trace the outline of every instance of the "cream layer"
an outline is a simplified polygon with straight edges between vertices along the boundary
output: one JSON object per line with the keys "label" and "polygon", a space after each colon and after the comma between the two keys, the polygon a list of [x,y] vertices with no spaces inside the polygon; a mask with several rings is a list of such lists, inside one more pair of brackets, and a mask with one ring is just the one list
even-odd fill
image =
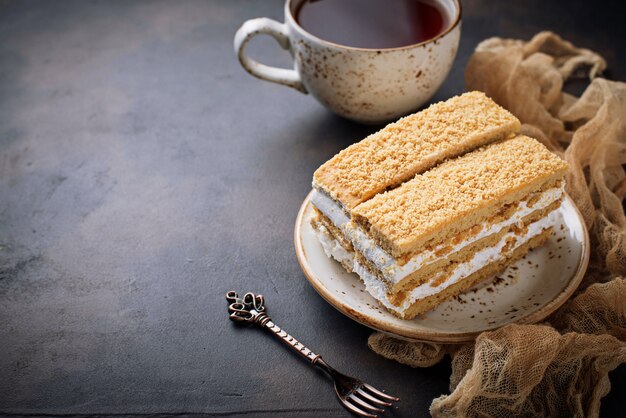
{"label": "cream layer", "polygon": [[[402,265],[392,256],[375,243],[359,226],[351,222],[349,217],[335,201],[320,191],[314,190],[311,197],[311,202],[339,228],[344,235],[348,237],[356,249],[381,272],[383,277],[391,284],[396,284],[409,275],[440,258],[437,254],[449,244],[444,242],[430,250],[425,250],[413,256],[409,261]],[[564,193],[563,187],[549,189],[541,193],[538,199],[531,205],[521,201],[515,212],[506,220],[493,224],[485,223],[479,232],[471,236],[454,246],[442,256],[446,257],[481,239],[507,228],[516,223],[520,223],[523,218],[535,211],[545,208],[562,197]]]}
{"label": "cream layer", "polygon": [[327,257],[332,258],[341,263],[348,263],[348,265],[352,265],[355,260],[355,252],[347,250],[334,238],[325,226],[321,225],[317,225],[316,229],[314,229],[316,235]]}

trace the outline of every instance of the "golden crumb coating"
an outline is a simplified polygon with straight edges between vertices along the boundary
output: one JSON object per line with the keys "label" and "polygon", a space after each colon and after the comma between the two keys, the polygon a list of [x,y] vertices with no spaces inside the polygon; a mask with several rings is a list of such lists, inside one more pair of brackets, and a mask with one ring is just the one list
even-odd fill
{"label": "golden crumb coating", "polygon": [[313,185],[341,203],[348,211],[379,193],[394,187],[420,173],[426,171],[447,158],[454,157],[491,142],[512,137],[520,131],[520,121],[481,92],[469,92],[443,102],[437,103],[422,111],[405,117],[345,149],[324,164],[314,173]]}
{"label": "golden crumb coating", "polygon": [[509,140],[488,145],[458,158],[447,161],[425,173],[419,175],[395,189],[378,195],[352,209],[353,219],[369,232],[370,236],[380,245],[396,257],[406,253],[419,250],[426,244],[448,238],[489,218],[504,205],[521,199],[528,194],[564,177],[568,164],[534,139],[521,135]]}

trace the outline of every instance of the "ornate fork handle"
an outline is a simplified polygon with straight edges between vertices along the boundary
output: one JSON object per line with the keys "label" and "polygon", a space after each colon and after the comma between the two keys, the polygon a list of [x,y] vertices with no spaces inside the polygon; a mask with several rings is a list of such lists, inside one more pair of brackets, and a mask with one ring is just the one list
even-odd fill
{"label": "ornate fork handle", "polygon": [[281,341],[293,349],[315,366],[321,360],[321,356],[316,354],[274,323],[265,311],[264,300],[263,295],[256,295],[252,293],[246,293],[243,298],[239,298],[235,291],[229,291],[226,296],[229,303],[228,312],[229,310],[231,320],[248,324],[255,325],[268,330]]}

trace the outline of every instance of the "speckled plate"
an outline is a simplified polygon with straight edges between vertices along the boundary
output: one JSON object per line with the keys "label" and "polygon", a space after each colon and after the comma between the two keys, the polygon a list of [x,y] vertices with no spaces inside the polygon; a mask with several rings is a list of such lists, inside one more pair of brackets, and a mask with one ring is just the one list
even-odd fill
{"label": "speckled plate", "polygon": [[458,297],[442,304],[437,309],[410,320],[402,320],[392,315],[381,306],[367,292],[356,274],[347,273],[337,262],[327,257],[314,234],[309,222],[312,210],[308,195],[302,205],[296,221],[294,238],[297,256],[303,271],[311,284],[322,297],[341,312],[358,322],[375,329],[408,339],[443,342],[463,342],[473,340],[480,332],[500,327],[510,323],[535,323],[544,319],[565,302],[578,286],[587,267],[589,256],[589,238],[581,215],[568,195],[560,208],[562,220],[545,245],[532,251],[519,261],[492,279],[485,281]]}

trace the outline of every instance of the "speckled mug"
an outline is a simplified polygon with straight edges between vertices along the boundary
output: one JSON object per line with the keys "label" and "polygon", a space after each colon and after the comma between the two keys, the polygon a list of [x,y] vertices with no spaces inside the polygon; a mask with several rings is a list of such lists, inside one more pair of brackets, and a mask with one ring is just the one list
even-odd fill
{"label": "speckled mug", "polygon": [[[428,41],[397,48],[379,49],[357,48],[335,44],[318,38],[305,30],[296,22],[295,14],[303,0],[287,0],[285,4],[285,24],[268,18],[257,18],[246,21],[238,30],[234,39],[234,47],[242,66],[251,74],[261,79],[289,86],[305,94],[309,93],[330,110],[346,118],[365,123],[378,123],[393,120],[416,109],[430,99],[445,79],[455,58],[460,38],[461,24],[461,7],[458,0],[437,0],[451,18],[447,29]],[[294,69],[285,69],[267,66],[248,57],[245,52],[246,46],[250,39],[259,34],[268,34],[275,38],[282,48],[289,50],[294,60]]]}

